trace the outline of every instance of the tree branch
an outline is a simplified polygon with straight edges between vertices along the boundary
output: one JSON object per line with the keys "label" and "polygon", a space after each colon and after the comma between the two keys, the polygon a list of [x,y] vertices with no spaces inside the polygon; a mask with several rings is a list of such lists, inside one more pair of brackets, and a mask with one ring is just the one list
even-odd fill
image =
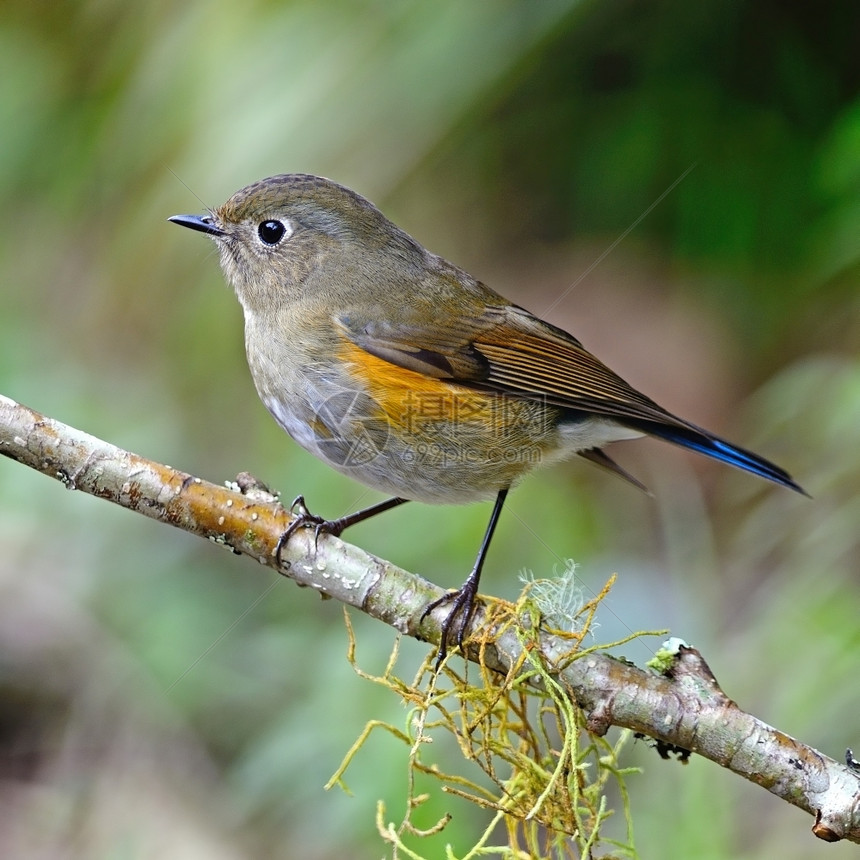
{"label": "tree branch", "polygon": [[[273,495],[247,477],[231,487],[222,487],[127,452],[0,396],[0,453],[61,481],[68,488],[86,492],[213,541],[254,558],[297,582],[363,611],[410,636],[438,643],[444,607],[421,620],[424,607],[443,593],[441,588],[336,538],[324,534],[315,549],[313,530],[300,529],[283,550],[280,567],[272,551],[291,519]],[[588,716],[590,730],[602,735],[613,725],[630,728],[670,745],[697,753],[759,785],[814,816],[813,834],[826,841],[849,840],[860,843],[860,775],[852,758],[843,765],[740,710],[723,692],[698,651],[680,644],[670,655],[662,674],[645,671],[596,651],[565,663],[571,649],[569,640],[540,632],[541,650],[549,665],[558,667],[556,676]],[[490,667],[505,671],[520,659],[523,645],[508,625],[489,630],[480,655]],[[472,627],[477,630],[487,617],[484,607],[479,607]],[[478,645],[467,646],[468,659],[478,660]]]}

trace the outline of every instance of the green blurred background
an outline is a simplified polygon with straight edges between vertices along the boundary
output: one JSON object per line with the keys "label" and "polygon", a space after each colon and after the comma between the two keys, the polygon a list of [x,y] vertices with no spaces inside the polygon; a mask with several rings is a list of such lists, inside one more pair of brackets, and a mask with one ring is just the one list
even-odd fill
{"label": "green blurred background", "polygon": [[[363,489],[319,464],[285,437],[258,402],[245,365],[239,305],[225,286],[209,243],[165,222],[167,216],[218,204],[246,183],[277,172],[317,172],[354,187],[425,244],[576,336],[621,374],[670,409],[777,460],[809,490],[813,502],[649,440],[615,447],[613,454],[655,491],[653,501],[581,461],[535,476],[513,494],[488,561],[484,589],[513,598],[523,568],[544,577],[573,557],[587,594],[620,574],[595,635],[605,642],[634,630],[666,627],[702,649],[729,696],[765,720],[837,758],[860,741],[858,534],[860,530],[860,290],[860,5],[848,1],[815,4],[537,0],[402,2],[31,2],[5,0],[0,17],[0,392],[130,450],[219,482],[247,470],[332,517],[368,501]],[[405,792],[405,751],[389,738],[374,737],[346,776],[354,796],[321,788],[367,720],[405,721],[402,705],[351,672],[341,610],[242,558],[60,486],[9,461],[0,460],[0,854],[7,857],[378,857],[384,853],[372,821],[378,797],[399,821]],[[629,780],[638,848],[648,858],[841,858],[857,849],[818,843],[804,814],[699,758],[684,768],[637,744],[624,761],[647,769]],[[350,540],[446,586],[459,584],[473,559],[490,508],[406,507],[350,532]],[[455,814],[448,831],[421,851],[439,857],[448,841],[462,854],[488,820],[470,807],[440,797],[425,815]],[[393,632],[357,615],[358,659],[368,671],[383,669]],[[427,647],[405,642],[403,671],[408,677]],[[625,645],[626,656],[642,664],[659,642]]]}

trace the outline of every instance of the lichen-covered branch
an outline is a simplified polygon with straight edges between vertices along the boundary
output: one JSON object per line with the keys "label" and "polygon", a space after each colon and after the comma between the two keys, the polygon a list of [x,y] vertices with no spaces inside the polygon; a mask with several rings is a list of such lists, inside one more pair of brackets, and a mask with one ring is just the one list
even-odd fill
{"label": "lichen-covered branch", "polygon": [[[40,414],[0,395],[0,453],[61,481],[67,488],[83,491],[216,542],[274,568],[290,578],[367,613],[412,637],[438,642],[444,606],[422,621],[423,608],[443,592],[437,586],[329,535],[321,535],[316,548],[312,529],[300,529],[282,550],[280,567],[273,552],[291,517],[270,493],[250,478],[224,488],[138,456]],[[744,712],[724,694],[698,651],[681,645],[668,654],[661,672],[646,671],[596,651],[570,659],[570,641],[541,632],[540,649],[557,678],[588,716],[590,730],[602,734],[612,725],[627,727],[670,745],[695,752],[760,785],[816,817],[813,831],[820,839],[860,841],[860,775],[853,766],[835,761]],[[483,631],[480,658],[504,671],[522,659],[522,640],[508,624]],[[475,615],[474,630],[489,617],[482,606]],[[479,658],[478,644],[467,647],[469,660]]]}

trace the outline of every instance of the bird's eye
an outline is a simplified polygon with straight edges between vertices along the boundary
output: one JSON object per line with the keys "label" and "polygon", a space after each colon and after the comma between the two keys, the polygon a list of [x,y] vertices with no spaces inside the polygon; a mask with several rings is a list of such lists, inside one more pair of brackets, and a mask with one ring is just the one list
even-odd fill
{"label": "bird's eye", "polygon": [[263,243],[270,246],[275,246],[282,240],[287,231],[287,229],[281,221],[275,220],[267,220],[259,224],[258,229],[258,235]]}

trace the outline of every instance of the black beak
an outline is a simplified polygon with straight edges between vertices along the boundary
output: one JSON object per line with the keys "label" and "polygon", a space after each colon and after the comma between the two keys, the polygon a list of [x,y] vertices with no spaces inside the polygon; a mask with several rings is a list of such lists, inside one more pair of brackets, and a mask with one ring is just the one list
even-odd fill
{"label": "black beak", "polygon": [[202,232],[214,237],[220,237],[227,234],[215,226],[211,215],[197,216],[199,215],[176,215],[167,219],[172,222],[196,231]]}

